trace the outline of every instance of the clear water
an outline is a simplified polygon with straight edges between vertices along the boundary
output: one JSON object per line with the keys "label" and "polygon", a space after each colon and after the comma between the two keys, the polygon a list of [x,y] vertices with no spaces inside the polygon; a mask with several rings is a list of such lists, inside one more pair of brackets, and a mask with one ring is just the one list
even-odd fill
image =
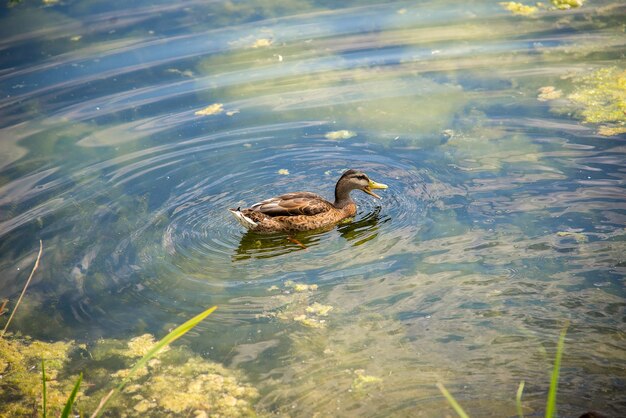
{"label": "clear water", "polygon": [[[542,416],[558,332],[570,320],[559,390],[559,413],[571,417],[593,408],[617,417],[626,413],[625,254],[626,246],[625,135],[606,137],[567,108],[567,89],[574,89],[575,76],[608,67],[624,68],[626,7],[618,2],[589,0],[581,9],[514,16],[495,1],[374,3],[293,0],[236,2],[70,1],[46,6],[27,0],[13,8],[3,8],[0,23],[0,296],[15,300],[34,261],[40,238],[44,244],[43,261],[13,326],[26,334],[49,340],[70,339],[88,342],[103,337],[127,338],[148,331],[157,335],[213,304],[220,309],[183,340],[207,358],[241,370],[262,394],[256,409],[296,416],[440,416],[451,411],[433,384],[443,382],[472,416],[514,416],[514,390],[526,380],[524,403],[528,416]],[[265,237],[244,232],[226,210],[288,191],[307,190],[331,197],[336,179],[345,168],[359,168],[389,186],[380,202],[354,192],[360,208],[355,219],[330,231],[297,237],[306,249],[280,235]],[[297,319],[315,302],[333,307],[319,329]],[[556,101],[537,100],[539,87],[561,87],[565,95]],[[194,113],[218,102],[224,106],[221,113],[201,116]],[[352,130],[352,138],[328,139],[327,132]],[[358,374],[382,379],[359,389]],[[290,283],[318,286],[298,293]]]}

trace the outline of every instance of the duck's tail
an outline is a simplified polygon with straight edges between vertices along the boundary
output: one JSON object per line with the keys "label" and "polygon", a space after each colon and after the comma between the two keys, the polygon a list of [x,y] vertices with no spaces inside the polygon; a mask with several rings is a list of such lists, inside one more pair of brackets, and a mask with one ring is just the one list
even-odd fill
{"label": "duck's tail", "polygon": [[231,208],[229,210],[233,215],[239,223],[247,229],[253,229],[257,227],[258,225],[257,223],[248,217],[243,214],[239,208],[235,209]]}

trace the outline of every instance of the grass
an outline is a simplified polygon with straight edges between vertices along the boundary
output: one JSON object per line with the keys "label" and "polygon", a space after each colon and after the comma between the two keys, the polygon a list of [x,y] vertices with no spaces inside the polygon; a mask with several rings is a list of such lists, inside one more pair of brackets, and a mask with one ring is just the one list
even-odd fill
{"label": "grass", "polygon": [[521,400],[525,383],[524,381],[521,381],[518,388],[516,395],[516,407],[517,413],[519,418],[524,418],[522,405]]}
{"label": "grass", "polygon": [[41,363],[42,375],[42,414],[43,418],[47,418],[47,391],[46,382],[45,365],[45,361],[42,357]]}
{"label": "grass", "polygon": [[69,418],[72,413],[72,407],[76,398],[79,389],[82,382],[83,375],[82,372],[79,376],[69,397],[61,414],[61,418]]}
{"label": "grass", "polygon": [[[561,360],[564,349],[565,338],[569,322],[568,322],[562,330],[558,341],[553,370],[552,372],[546,408],[545,414],[545,418],[554,418],[556,413],[556,399]],[[455,399],[448,391],[442,383],[437,383],[436,385],[450,405],[461,418],[469,418],[469,416]],[[524,387],[524,381],[521,381],[516,394],[516,407],[519,418],[523,418],[523,413],[521,400]]]}
{"label": "grass", "polygon": [[562,355],[564,349],[564,345],[565,337],[568,325],[566,325],[561,332],[557,347],[557,350],[553,369],[551,377],[551,380],[546,409],[545,417],[550,418],[554,417],[556,413],[556,397],[559,378],[560,367]]}
{"label": "grass", "polygon": [[470,418],[467,414],[458,403],[454,398],[447,390],[443,384],[439,383],[436,384],[438,388],[446,398],[448,402],[459,416],[462,418]]}

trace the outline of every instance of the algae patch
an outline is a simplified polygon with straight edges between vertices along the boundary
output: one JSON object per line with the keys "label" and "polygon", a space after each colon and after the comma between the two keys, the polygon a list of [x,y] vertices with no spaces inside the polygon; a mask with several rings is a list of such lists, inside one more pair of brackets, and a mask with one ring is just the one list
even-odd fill
{"label": "algae patch", "polygon": [[378,377],[365,374],[365,370],[361,369],[353,371],[356,376],[353,381],[351,386],[353,390],[362,391],[368,387],[374,385],[382,383],[382,379]]}
{"label": "algae patch", "polygon": [[520,15],[525,16],[531,15],[537,12],[538,8],[534,6],[530,6],[515,2],[501,2],[500,5],[512,13],[516,15]]}
{"label": "algae patch", "polygon": [[[47,395],[47,407],[49,416],[59,416],[76,378],[77,370],[73,360],[78,360],[84,370],[85,379],[73,411],[88,414],[95,410],[102,397],[128,373],[133,364],[155,344],[155,339],[150,333],[128,340],[103,339],[90,346],[82,344],[78,345],[72,341],[50,343],[23,338],[4,338],[0,340],[0,416],[18,417],[39,415],[41,411],[42,386],[41,377],[41,357],[45,359]],[[258,392],[254,387],[242,382],[242,377],[236,372],[203,358],[184,346],[179,346],[160,353],[158,357],[149,361],[147,365],[120,394],[109,403],[106,413],[112,416],[138,417],[192,416],[216,417],[221,416],[235,417],[256,416],[252,406],[258,397]]]}
{"label": "algae patch", "polygon": [[626,133],[626,126],[600,126],[597,133],[600,135],[605,136],[614,136]]}
{"label": "algae patch", "polygon": [[551,2],[557,9],[562,10],[566,10],[574,8],[577,8],[582,6],[584,2],[584,0],[551,0]]}
{"label": "algae patch", "polygon": [[325,134],[325,138],[332,140],[347,139],[354,137],[356,134],[355,132],[348,130],[338,130],[340,131],[335,131],[329,132]]}
{"label": "algae patch", "polygon": [[203,109],[196,111],[194,114],[198,116],[206,116],[219,114],[223,112],[223,104],[219,103],[215,103],[215,104],[210,105]]}
{"label": "algae patch", "polygon": [[559,231],[561,232],[557,232],[557,236],[562,237],[569,237],[573,238],[576,242],[581,243],[587,242],[588,240],[587,236],[584,234],[579,232],[569,231]]}
{"label": "algae patch", "polygon": [[273,42],[272,41],[271,39],[263,38],[259,39],[258,39],[253,43],[252,47],[254,48],[258,48],[267,47],[271,46]]}
{"label": "algae patch", "polygon": [[[123,391],[121,396],[108,406],[108,410],[115,415],[124,416],[168,416],[175,415],[234,416],[254,416],[252,404],[258,396],[257,390],[251,386],[240,382],[241,378],[236,372],[227,369],[220,364],[205,360],[183,345],[160,353],[157,358],[150,360],[143,371]],[[102,340],[95,344],[91,351],[95,369],[88,369],[87,378],[97,377],[98,389],[79,400],[79,409],[93,411],[100,398],[106,394],[113,382],[101,386],[101,380],[119,379],[127,376],[133,363],[155,345],[155,338],[148,333],[128,341],[118,340]]]}
{"label": "algae patch", "polygon": [[575,87],[573,92],[568,97],[578,108],[577,115],[587,123],[595,123],[626,122],[626,70],[615,67],[597,69],[590,74],[577,77],[573,80]]}
{"label": "algae patch", "polygon": [[281,290],[281,293],[272,297],[275,308],[258,315],[258,318],[274,318],[288,322],[294,322],[309,328],[323,328],[327,325],[325,317],[334,309],[333,306],[325,305],[315,302],[311,304],[309,299],[319,287],[315,284],[310,285],[289,280],[284,283],[282,290],[276,286],[271,286],[267,291],[274,291]]}
{"label": "algae patch", "polygon": [[41,409],[41,391],[42,387],[41,358],[45,360],[48,414],[54,416],[60,413],[71,390],[73,381],[62,374],[73,346],[73,342],[59,342],[51,343],[23,338],[10,337],[0,339],[0,416],[36,416]]}

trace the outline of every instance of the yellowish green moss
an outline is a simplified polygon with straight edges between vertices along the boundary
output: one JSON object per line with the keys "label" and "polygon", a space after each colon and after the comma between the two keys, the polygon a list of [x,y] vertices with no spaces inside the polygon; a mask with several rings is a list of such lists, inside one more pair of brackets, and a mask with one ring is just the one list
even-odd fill
{"label": "yellowish green moss", "polygon": [[582,233],[569,231],[559,231],[561,232],[557,232],[557,236],[562,237],[569,237],[573,238],[579,243],[587,242],[588,239],[586,235]]}
{"label": "yellowish green moss", "polygon": [[365,374],[365,370],[359,369],[354,372],[356,376],[352,383],[352,389],[358,391],[362,391],[368,387],[368,386],[375,385],[382,383],[382,379],[378,377]]}
{"label": "yellowish green moss", "polygon": [[567,97],[579,107],[578,116],[588,123],[597,123],[626,122],[626,70],[615,67],[602,68],[585,75],[579,76],[573,80],[575,87],[574,92]]}
{"label": "yellowish green moss", "polygon": [[534,6],[530,6],[515,2],[501,2],[500,5],[512,13],[516,15],[520,15],[527,16],[536,13],[538,10],[538,8]]}
{"label": "yellowish green moss", "polygon": [[[156,343],[152,335],[146,334],[127,341],[119,340],[100,340],[91,347],[84,345],[76,346],[73,341],[50,343],[23,338],[0,338],[0,416],[21,417],[40,416],[42,409],[41,357],[45,359],[47,383],[48,416],[59,416],[76,379],[76,371],[69,371],[69,359],[72,352],[81,352],[93,362],[85,364],[85,377],[74,411],[88,414],[95,410],[102,397],[124,377],[128,375],[131,366]],[[144,369],[134,375],[133,381],[108,405],[107,410],[112,416],[131,417],[199,416],[212,417],[240,417],[257,416],[252,406],[258,395],[256,389],[244,383],[236,372],[227,369],[219,364],[207,361],[183,346],[169,349],[150,361]]]}
{"label": "yellowish green moss", "polygon": [[[242,417],[255,415],[252,405],[258,395],[255,388],[240,382],[240,376],[218,364],[206,360],[196,355],[186,347],[176,347],[160,354],[158,358],[152,359],[124,390],[122,394],[109,405],[110,413],[121,416],[149,416],[154,417],[171,416]],[[118,340],[101,340],[90,350],[104,367],[91,373],[101,379],[112,379],[109,383],[103,385],[101,389],[79,400],[79,409],[90,411],[96,407],[97,403],[116,382],[128,375],[131,365],[155,343],[154,336],[146,334],[126,342]],[[125,364],[128,368],[118,369],[120,364]]]}
{"label": "yellowish green moss", "polygon": [[564,10],[581,7],[583,5],[584,1],[585,0],[551,0],[551,2],[557,9]]}
{"label": "yellowish green moss", "polygon": [[259,48],[271,46],[273,40],[265,38],[260,38],[255,41],[252,46],[254,48]]}
{"label": "yellowish green moss", "polygon": [[330,311],[333,310],[333,307],[329,305],[323,305],[317,302],[314,303],[314,304],[306,308],[306,312],[312,314],[319,316],[327,316]]}
{"label": "yellowish green moss", "polygon": [[219,103],[215,103],[215,104],[210,105],[203,109],[199,110],[195,112],[195,115],[200,116],[205,116],[218,114],[223,112],[223,104]]}
{"label": "yellowish green moss", "polygon": [[346,130],[340,130],[338,131],[334,131],[326,133],[325,136],[328,139],[335,140],[344,139],[348,139],[353,137],[356,136],[356,133],[352,131]]}
{"label": "yellowish green moss", "polygon": [[614,136],[626,133],[626,126],[621,125],[619,126],[600,126],[598,129],[598,134],[604,136]]}
{"label": "yellowish green moss", "polygon": [[22,338],[9,337],[0,339],[0,416],[15,417],[40,415],[42,410],[42,387],[41,358],[45,359],[48,410],[49,416],[57,416],[61,411],[72,387],[72,381],[63,377],[62,371],[66,364],[70,353],[73,347],[73,342],[62,342],[50,343]]}
{"label": "yellowish green moss", "polygon": [[[327,319],[323,319],[335,308],[329,305],[325,305],[315,302],[311,304],[310,300],[313,294],[318,288],[316,284],[309,285],[288,280],[284,283],[284,287],[281,293],[276,295],[272,296],[272,303],[275,307],[267,312],[258,315],[259,318],[274,318],[288,322],[295,322],[310,328],[325,328]],[[272,291],[280,290],[277,286],[273,286],[267,290]]]}
{"label": "yellowish green moss", "polygon": [[284,283],[285,287],[293,289],[296,292],[303,292],[314,291],[318,289],[318,287],[316,284],[310,285],[305,284],[301,283],[296,283],[290,280],[289,280]]}
{"label": "yellowish green moss", "polygon": [[321,320],[317,318],[307,316],[306,314],[300,314],[302,315],[297,315],[293,317],[294,322],[298,322],[303,325],[312,328],[324,328],[325,326],[325,320]]}

